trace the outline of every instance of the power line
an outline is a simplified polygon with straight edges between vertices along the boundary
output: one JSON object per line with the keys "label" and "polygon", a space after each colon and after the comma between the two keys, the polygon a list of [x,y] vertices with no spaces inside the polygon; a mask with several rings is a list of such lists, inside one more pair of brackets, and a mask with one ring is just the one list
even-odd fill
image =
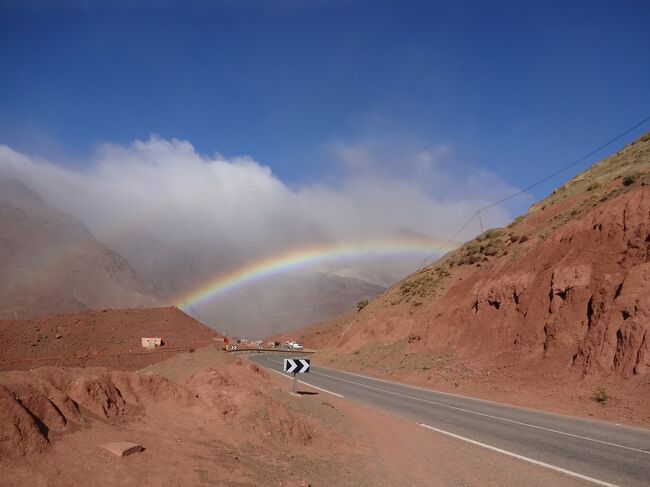
{"label": "power line", "polygon": [[644,124],[650,120],[650,115],[623,132],[617,135],[598,147],[581,157],[566,165],[549,175],[518,191],[504,198],[487,206],[480,208],[479,211],[485,210],[499,205],[534,188],[558,175],[572,167],[577,165],[618,140]]}
{"label": "power line", "polygon": [[468,226],[470,222],[474,219],[478,212],[474,212],[470,217],[447,241],[432,253],[424,258],[421,265],[424,265],[428,259],[435,255],[436,255],[450,243]]}
{"label": "power line", "polygon": [[569,169],[579,164],[623,137],[643,125],[650,120],[650,116],[648,116],[624,131],[620,133],[586,154],[564,166],[549,175],[542,178],[522,189],[484,207],[479,208],[446,242],[423,260],[422,265],[424,265],[432,256],[436,255],[457,237],[469,224],[480,212],[494,207],[500,205],[509,200],[527,192],[545,182],[551,179]]}

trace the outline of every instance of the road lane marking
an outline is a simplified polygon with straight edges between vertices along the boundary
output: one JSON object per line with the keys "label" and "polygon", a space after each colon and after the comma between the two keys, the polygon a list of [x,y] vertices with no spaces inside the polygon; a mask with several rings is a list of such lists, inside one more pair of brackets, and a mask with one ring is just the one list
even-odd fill
{"label": "road lane marking", "polygon": [[488,418],[536,429],[554,433],[579,439],[593,442],[650,455],[650,451],[645,450],[587,437],[553,429],[513,420],[471,410],[456,406],[453,406],[417,397],[372,386],[347,379],[333,376],[312,370],[311,374],[321,375],[333,379],[347,382],[381,392],[395,395],[419,401],[438,406]]}
{"label": "road lane marking", "polygon": [[[337,393],[313,385],[300,380],[298,380],[298,382],[312,388],[328,393],[337,397],[343,398],[344,396],[341,395]],[[278,374],[286,378],[293,380],[293,378],[281,372],[277,371],[273,369],[269,369],[269,370]]]}
{"label": "road lane marking", "polygon": [[[364,375],[363,374],[320,366],[319,368],[337,373],[342,373],[373,381],[381,382],[386,384],[413,389],[421,391],[459,399],[482,403],[498,407],[514,408],[536,414],[541,414],[550,415],[566,419],[574,419],[574,417],[566,414],[551,412],[523,406],[514,406],[506,403],[480,398],[447,392],[435,389],[408,384],[386,379]],[[604,423],[608,425],[615,425],[622,428],[639,432],[647,433],[647,429],[630,425],[600,421],[600,423]],[[587,421],[598,424],[596,420],[590,419],[578,418],[582,421]]]}
{"label": "road lane marking", "polygon": [[478,446],[527,462],[546,468],[574,477],[605,487],[619,487],[616,485],[575,472],[530,458],[480,442],[443,430],[433,427],[423,423],[418,423],[419,425],[428,429],[454,438]]}

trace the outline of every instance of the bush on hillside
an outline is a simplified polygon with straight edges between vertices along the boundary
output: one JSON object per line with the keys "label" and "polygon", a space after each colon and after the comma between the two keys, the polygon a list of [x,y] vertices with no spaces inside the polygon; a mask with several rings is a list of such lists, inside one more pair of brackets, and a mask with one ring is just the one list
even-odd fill
{"label": "bush on hillside", "polygon": [[587,187],[587,191],[592,191],[601,187],[601,184],[598,182],[593,182]]}
{"label": "bush on hillside", "polygon": [[625,186],[629,186],[635,183],[636,181],[636,176],[632,175],[628,175],[623,178],[623,185]]}
{"label": "bush on hillside", "polygon": [[601,404],[604,404],[608,402],[609,398],[609,396],[607,392],[604,387],[601,386],[596,389],[594,393],[593,400]]}

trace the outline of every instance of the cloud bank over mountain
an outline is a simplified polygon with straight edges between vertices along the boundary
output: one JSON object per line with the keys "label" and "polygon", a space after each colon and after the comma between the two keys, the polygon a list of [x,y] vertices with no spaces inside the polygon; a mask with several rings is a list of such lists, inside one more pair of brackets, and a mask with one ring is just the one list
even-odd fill
{"label": "cloud bank over mountain", "polygon": [[[97,147],[93,157],[80,167],[72,167],[17,152],[6,146],[0,146],[0,172],[21,179],[40,194],[50,204],[76,216],[104,243],[127,256],[136,267],[142,267],[139,261],[149,259],[147,242],[173,249],[188,242],[204,251],[212,249],[228,261],[246,261],[289,249],[323,243],[388,238],[412,233],[444,241],[478,207],[513,190],[496,175],[453,161],[453,148],[445,146],[413,149],[399,145],[397,141],[364,139],[351,143],[335,142],[331,144],[330,157],[341,170],[337,180],[294,188],[277,178],[270,168],[247,156],[227,158],[217,153],[211,156],[202,155],[187,141],[152,136],[146,141],[137,140],[128,145],[104,144]],[[498,208],[485,216],[485,226],[502,225],[512,217],[507,208]],[[469,228],[467,236],[479,228]]]}
{"label": "cloud bank over mountain", "polygon": [[[173,302],[225,273],[264,258],[307,247],[413,238],[431,242],[429,249],[448,239],[477,208],[514,190],[495,175],[456,160],[453,148],[446,146],[424,147],[400,143],[400,139],[361,139],[354,141],[331,141],[326,151],[338,176],[326,181],[295,187],[279,179],[270,168],[245,155],[227,158],[217,153],[211,156],[200,154],[190,142],[153,136],[127,145],[105,144],[98,146],[90,159],[73,165],[20,153],[5,145],[0,145],[0,176],[20,179],[52,206],[75,216],[105,245],[125,256],[134,269],[155,288],[160,298]],[[283,318],[295,314],[290,304],[298,289],[308,293],[300,299],[309,301],[308,289],[354,289],[354,296],[339,295],[335,307],[337,312],[354,303],[348,302],[387,286],[421,265],[427,251],[396,253],[394,248],[390,256],[357,254],[304,266],[283,278],[259,283],[226,297],[202,307],[201,318],[216,323],[211,317],[229,315],[229,323],[266,323],[274,320],[262,308],[254,320],[249,309],[240,319],[232,307],[244,308],[247,302],[274,303],[269,309],[284,308],[276,313]],[[485,227],[505,224],[513,216],[509,208],[499,207],[483,216]],[[478,224],[469,226],[458,238],[467,238],[479,231]],[[322,302],[313,309],[328,308]]]}

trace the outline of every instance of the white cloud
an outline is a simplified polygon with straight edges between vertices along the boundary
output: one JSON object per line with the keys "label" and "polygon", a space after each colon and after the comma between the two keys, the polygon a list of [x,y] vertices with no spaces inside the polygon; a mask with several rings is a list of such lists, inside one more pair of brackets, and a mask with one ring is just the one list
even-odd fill
{"label": "white cloud", "polygon": [[[445,240],[463,221],[479,207],[514,190],[495,175],[459,162],[450,146],[412,147],[397,140],[363,139],[354,143],[333,142],[331,155],[346,171],[333,185],[315,184],[293,190],[274,175],[270,169],[247,156],[226,159],[218,154],[210,157],[199,154],[189,142],[152,136],[148,141],[136,141],[129,145],[107,144],[100,146],[82,170],[68,168],[0,146],[0,172],[22,179],[52,205],[76,216],[104,243],[126,255],[136,268],[147,267],[142,263],[151,259],[151,241],[169,251],[192,241],[192,246],[234,262],[318,242],[390,237],[407,231]],[[487,226],[505,224],[512,217],[507,208],[498,208],[485,216]],[[479,228],[471,228],[463,237],[477,232]]]}

